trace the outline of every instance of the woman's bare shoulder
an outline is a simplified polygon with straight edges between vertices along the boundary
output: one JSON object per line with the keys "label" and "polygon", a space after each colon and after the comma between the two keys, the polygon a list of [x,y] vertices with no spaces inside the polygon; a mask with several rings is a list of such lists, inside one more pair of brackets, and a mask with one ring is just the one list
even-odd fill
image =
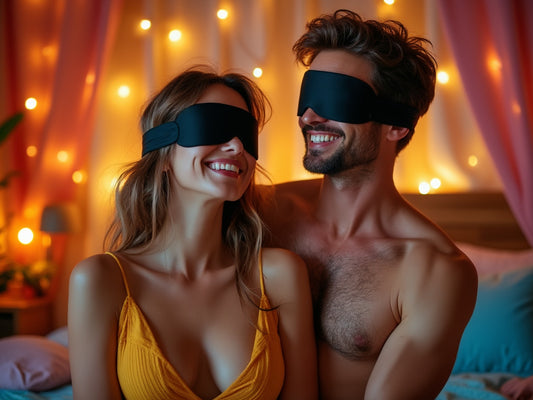
{"label": "woman's bare shoulder", "polygon": [[96,281],[100,281],[108,279],[110,274],[114,275],[112,270],[115,269],[119,272],[119,268],[114,259],[109,254],[96,254],[79,261],[73,269],[71,276],[74,279]]}
{"label": "woman's bare shoulder", "polygon": [[302,260],[298,255],[291,251],[283,248],[273,247],[266,247],[262,249],[263,265],[265,269],[274,268],[301,268],[304,264]]}
{"label": "woman's bare shoulder", "polygon": [[303,260],[296,254],[288,250],[280,248],[263,248],[263,272],[265,280],[265,285],[268,293],[278,304],[283,302],[290,298],[294,292],[298,291],[302,286],[306,287],[308,284],[307,268]]}
{"label": "woman's bare shoulder", "polygon": [[70,292],[74,294],[83,294],[87,296],[94,296],[103,299],[111,300],[115,298],[123,298],[125,294],[125,289],[122,274],[116,261],[109,254],[96,254],[84,259],[77,264],[73,269],[70,276]]}

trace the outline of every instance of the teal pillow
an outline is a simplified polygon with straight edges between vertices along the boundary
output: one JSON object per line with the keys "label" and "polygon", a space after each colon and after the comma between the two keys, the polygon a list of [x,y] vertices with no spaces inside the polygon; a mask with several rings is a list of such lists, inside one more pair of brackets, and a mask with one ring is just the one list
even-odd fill
{"label": "teal pillow", "polygon": [[473,314],[464,332],[460,345],[456,361],[452,373],[475,372],[506,372],[524,376],[533,375],[533,267],[529,267],[494,275],[480,277],[478,290],[477,301]]}

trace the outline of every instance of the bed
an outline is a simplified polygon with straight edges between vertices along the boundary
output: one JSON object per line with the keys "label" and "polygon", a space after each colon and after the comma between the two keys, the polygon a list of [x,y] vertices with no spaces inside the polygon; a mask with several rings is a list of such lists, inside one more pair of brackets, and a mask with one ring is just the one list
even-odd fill
{"label": "bed", "polygon": [[[523,235],[502,193],[474,193],[418,195],[414,194],[405,194],[406,199],[440,226],[475,263],[479,276],[478,301],[473,316],[464,333],[453,372],[437,400],[488,400],[507,400],[500,392],[501,386],[512,379],[533,376],[533,260],[533,252]],[[44,337],[12,337],[0,340],[0,400],[42,399],[73,399],[68,366],[68,353],[65,328],[61,328]],[[16,363],[27,370],[20,374],[16,385],[6,386],[6,381],[11,384],[6,367]],[[10,348],[10,353],[6,355],[5,348]],[[5,345],[6,340],[14,341]]]}
{"label": "bed", "polygon": [[[479,282],[477,303],[471,319],[464,332],[452,374],[436,400],[500,400],[509,399],[499,391],[505,383],[512,382],[517,386],[529,383],[524,379],[533,375],[533,251],[521,231],[502,193],[475,193],[423,195],[405,195],[406,199],[440,226],[472,260],[478,272]],[[533,382],[530,377],[529,387],[533,389]]]}

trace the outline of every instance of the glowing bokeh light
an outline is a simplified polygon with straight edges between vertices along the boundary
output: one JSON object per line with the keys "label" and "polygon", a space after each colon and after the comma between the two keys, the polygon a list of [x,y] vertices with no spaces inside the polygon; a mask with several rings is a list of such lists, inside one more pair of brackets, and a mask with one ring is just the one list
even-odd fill
{"label": "glowing bokeh light", "polygon": [[179,41],[180,40],[182,36],[182,32],[180,30],[176,29],[171,31],[170,31],[168,36],[170,41],[175,42]]}
{"label": "glowing bokeh light", "polygon": [[26,245],[32,242],[34,237],[33,231],[29,228],[26,227],[19,230],[17,237],[20,243]]}
{"label": "glowing bokeh light", "polygon": [[26,98],[25,104],[25,108],[29,110],[32,110],[36,108],[37,106],[37,101],[35,98],[31,97],[27,99]]}
{"label": "glowing bokeh light", "polygon": [[511,106],[512,112],[516,115],[520,115],[521,113],[521,109],[520,105],[517,101],[513,101]]}
{"label": "glowing bokeh light", "polygon": [[421,182],[418,187],[419,193],[424,194],[428,194],[430,191],[431,187],[429,183],[425,182]]}
{"label": "glowing bokeh light", "polygon": [[26,155],[29,157],[35,157],[37,155],[38,151],[36,146],[32,145],[31,145],[26,148]]}
{"label": "glowing bokeh light", "polygon": [[84,172],[80,170],[77,170],[73,172],[72,177],[73,182],[79,184],[84,182],[85,180],[85,174]]}
{"label": "glowing bokeh light", "polygon": [[127,98],[130,94],[130,90],[129,86],[125,85],[121,85],[118,89],[117,92],[118,96],[122,98]]}
{"label": "glowing bokeh light", "polygon": [[217,17],[222,20],[227,19],[229,14],[227,10],[225,9],[219,9],[217,12]]}
{"label": "glowing bokeh light", "polygon": [[500,72],[501,68],[502,70],[502,65],[500,60],[497,57],[493,56],[488,59],[488,66],[491,71],[496,72]]}
{"label": "glowing bokeh light", "polygon": [[263,73],[263,72],[262,68],[258,67],[257,67],[255,68],[254,68],[253,72],[253,76],[255,76],[257,78],[261,77]]}
{"label": "glowing bokeh light", "polygon": [[478,165],[478,160],[477,156],[473,155],[472,155],[468,157],[468,164],[472,167],[474,167]]}
{"label": "glowing bokeh light", "polygon": [[66,163],[68,161],[69,157],[68,151],[62,150],[57,153],[57,157],[58,161],[62,163]]}
{"label": "glowing bokeh light", "polygon": [[441,184],[441,180],[438,178],[433,178],[430,182],[430,186],[434,189],[436,189],[440,188]]}
{"label": "glowing bokeh light", "polygon": [[140,28],[144,30],[147,30],[151,28],[151,21],[147,19],[144,19],[140,21]]}
{"label": "glowing bokeh light", "polygon": [[437,74],[437,78],[438,82],[442,84],[446,84],[448,83],[450,79],[449,74],[445,71],[439,71]]}

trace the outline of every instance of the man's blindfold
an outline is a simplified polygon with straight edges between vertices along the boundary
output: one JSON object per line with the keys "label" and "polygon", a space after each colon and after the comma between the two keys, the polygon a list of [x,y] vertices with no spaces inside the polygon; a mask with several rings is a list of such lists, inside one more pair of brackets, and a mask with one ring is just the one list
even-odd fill
{"label": "man's blindfold", "polygon": [[311,108],[317,114],[326,119],[353,124],[359,124],[372,121],[384,124],[403,127],[413,129],[418,118],[418,112],[413,107],[377,96],[370,85],[363,81],[352,76],[331,72],[312,70],[308,70],[304,75],[301,87],[297,116],[302,116],[307,108]]}
{"label": "man's blindfold", "polygon": [[236,137],[240,139],[245,150],[255,158],[258,159],[258,124],[253,115],[241,108],[219,103],[198,103],[183,110],[174,121],[163,124],[150,129],[143,134],[143,143],[142,156],[150,152],[167,146],[176,143],[184,147],[190,147],[206,145],[217,145],[225,143]]}

